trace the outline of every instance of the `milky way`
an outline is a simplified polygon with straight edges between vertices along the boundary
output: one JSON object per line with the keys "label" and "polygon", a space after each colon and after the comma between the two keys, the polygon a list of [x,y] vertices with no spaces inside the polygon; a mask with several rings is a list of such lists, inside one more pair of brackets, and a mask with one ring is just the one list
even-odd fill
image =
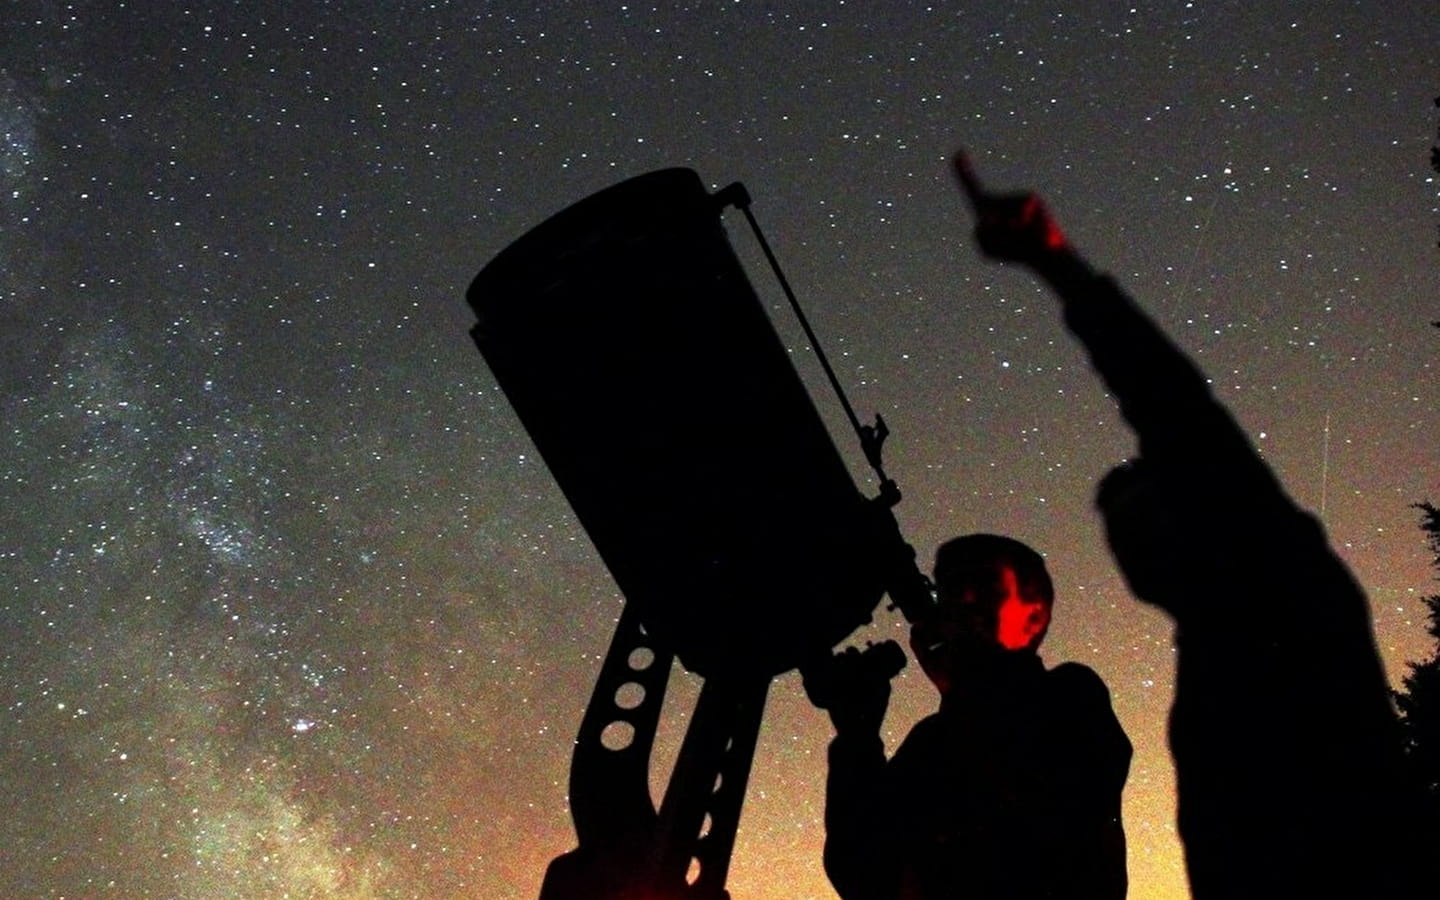
{"label": "milky way", "polygon": [[[8,897],[536,897],[546,862],[574,845],[565,798],[571,741],[623,600],[470,340],[464,287],[488,259],[555,210],[626,177],[673,165],[693,167],[714,188],[740,179],[860,413],[882,412],[892,431],[886,466],[906,495],[896,514],[923,559],[948,535],[976,530],[1010,533],[1046,553],[1060,598],[1044,658],[1087,662],[1103,676],[1137,752],[1125,798],[1132,897],[1186,896],[1164,731],[1174,661],[1169,621],[1130,598],[1110,561],[1090,505],[1095,480],[1134,446],[1045,293],[1027,275],[980,260],[945,163],[963,145],[992,184],[1041,189],[1080,249],[1120,280],[1199,362],[1298,502],[1323,513],[1333,543],[1367,588],[1391,680],[1428,650],[1418,597],[1433,588],[1413,502],[1440,499],[1433,319],[1440,317],[1437,188],[1427,165],[1440,86],[1430,4],[1323,1],[1293,12],[1241,2],[861,3],[857,2],[228,4],[18,2],[0,27],[0,594],[0,893]],[[736,900],[834,898],[820,867],[826,723],[787,674],[773,687],[728,886]],[[864,491],[876,487],[753,246],[732,221],[732,237]],[[886,733],[892,748],[936,700],[914,668],[901,676]],[[653,781],[662,786],[698,682],[681,672],[669,699]],[[883,610],[865,637],[904,636],[903,623]]]}

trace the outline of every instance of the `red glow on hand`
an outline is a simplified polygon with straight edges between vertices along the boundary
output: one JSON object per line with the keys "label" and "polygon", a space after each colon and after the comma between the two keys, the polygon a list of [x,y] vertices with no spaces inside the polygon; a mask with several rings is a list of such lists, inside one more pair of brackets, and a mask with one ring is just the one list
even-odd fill
{"label": "red glow on hand", "polygon": [[954,172],[977,220],[976,234],[983,252],[995,258],[1034,263],[1044,255],[1069,252],[1069,242],[1039,196],[1033,193],[992,193],[985,188],[978,178],[968,157],[962,151],[954,159]]}
{"label": "red glow on hand", "polygon": [[1044,239],[1046,247],[1052,251],[1064,251],[1068,246],[1068,240],[1056,222],[1047,214],[1045,218],[1045,235]]}
{"label": "red glow on hand", "polygon": [[1014,228],[1040,232],[1045,247],[1052,251],[1061,251],[1067,248],[1068,240],[1055,220],[1049,213],[1042,200],[1033,193],[1025,197],[1022,213]]}

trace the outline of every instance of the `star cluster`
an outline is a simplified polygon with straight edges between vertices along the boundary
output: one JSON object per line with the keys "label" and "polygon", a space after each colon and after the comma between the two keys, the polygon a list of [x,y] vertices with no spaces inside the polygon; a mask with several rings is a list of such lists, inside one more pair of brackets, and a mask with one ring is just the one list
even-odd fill
{"label": "star cluster", "polygon": [[[536,897],[547,861],[574,846],[565,795],[572,738],[623,600],[470,340],[464,286],[489,258],[552,212],[632,174],[683,164],[717,187],[740,179],[857,408],[882,413],[893,432],[885,462],[906,495],[896,514],[923,559],[948,535],[977,530],[1011,533],[1046,553],[1060,596],[1045,658],[1087,662],[1104,677],[1137,752],[1125,798],[1133,898],[1186,896],[1164,727],[1174,665],[1169,621],[1131,599],[1110,561],[1089,502],[1096,479],[1134,445],[1043,290],[1025,274],[981,261],[946,167],[962,145],[994,186],[1038,187],[1090,260],[1113,273],[1197,360],[1299,502],[1321,514],[1335,546],[1367,587],[1391,680],[1428,650],[1420,599],[1431,579],[1411,502],[1440,498],[1435,367],[1437,188],[1427,167],[1438,66],[1426,4],[1326,0],[1295,10],[1229,0],[992,3],[721,0],[707,3],[59,3],[19,0],[0,29],[0,703],[0,895],[19,897]],[[728,886],[735,898],[834,898],[820,867],[826,723],[788,674],[773,687]],[[859,451],[740,222],[729,223],[734,241],[863,490],[874,492]],[[935,699],[914,666],[900,677],[886,735],[893,747]],[[652,779],[662,787],[698,683],[677,672]],[[860,639],[904,635],[904,623],[883,610]]]}

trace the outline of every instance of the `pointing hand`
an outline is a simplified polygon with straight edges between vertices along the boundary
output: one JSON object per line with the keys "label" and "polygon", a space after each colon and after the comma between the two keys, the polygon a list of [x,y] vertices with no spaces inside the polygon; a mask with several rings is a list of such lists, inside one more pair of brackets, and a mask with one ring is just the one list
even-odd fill
{"label": "pointing hand", "polygon": [[996,194],[985,189],[975,174],[969,157],[962,150],[954,158],[955,174],[977,220],[975,235],[982,252],[991,258],[1037,266],[1057,255],[1069,255],[1071,251],[1065,235],[1049,213],[1040,197],[1033,193]]}

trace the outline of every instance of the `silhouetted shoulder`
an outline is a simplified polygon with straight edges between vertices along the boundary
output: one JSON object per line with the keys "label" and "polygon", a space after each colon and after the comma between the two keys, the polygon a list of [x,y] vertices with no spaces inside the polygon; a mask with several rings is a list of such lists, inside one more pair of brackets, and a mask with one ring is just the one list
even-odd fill
{"label": "silhouetted shoulder", "polygon": [[1065,731],[1076,763],[1086,771],[1093,784],[1117,803],[1133,754],[1133,748],[1114,711],[1108,687],[1097,673],[1082,663],[1066,662],[1048,671],[1049,699],[1060,727]]}
{"label": "silhouetted shoulder", "polygon": [[1062,662],[1049,672],[1051,684],[1057,685],[1062,690],[1074,691],[1078,694],[1084,693],[1091,694],[1106,698],[1110,698],[1110,688],[1104,687],[1104,680],[1091,668],[1083,662]]}
{"label": "silhouetted shoulder", "polygon": [[907,772],[928,771],[930,766],[943,765],[947,730],[946,719],[940,714],[935,712],[916,723],[892,756],[892,777],[903,778]]}
{"label": "silhouetted shoulder", "polygon": [[1047,671],[1047,678],[1055,692],[1064,694],[1076,701],[1092,705],[1110,705],[1110,694],[1107,686],[1096,672],[1083,664],[1075,662],[1065,662]]}

